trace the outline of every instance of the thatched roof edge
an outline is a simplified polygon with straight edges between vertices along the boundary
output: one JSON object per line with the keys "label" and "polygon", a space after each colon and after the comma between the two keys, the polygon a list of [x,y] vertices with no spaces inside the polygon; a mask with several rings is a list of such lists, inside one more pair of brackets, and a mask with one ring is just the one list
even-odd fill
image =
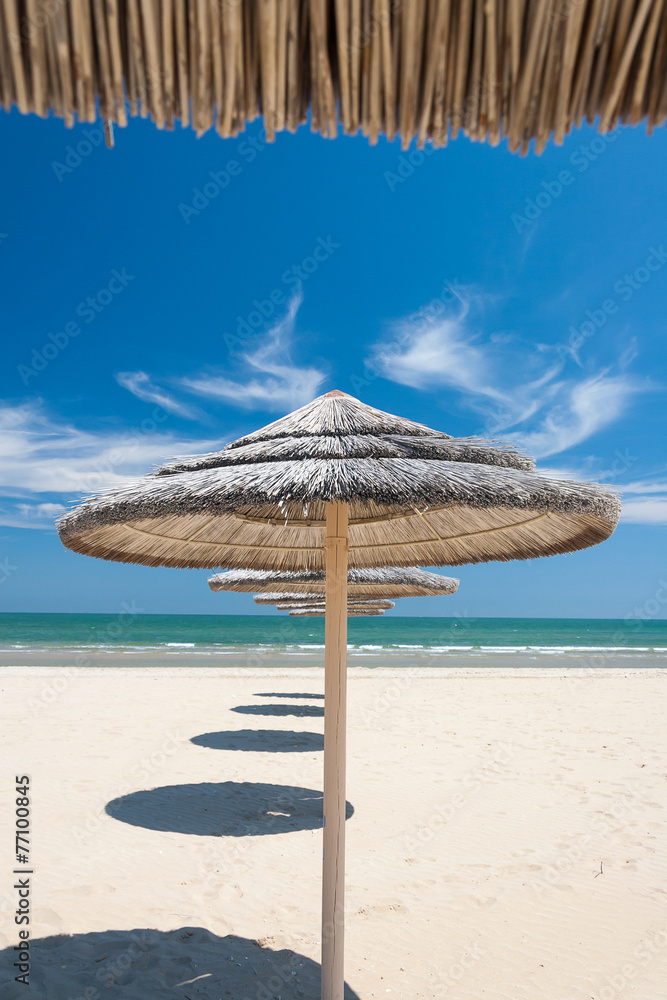
{"label": "thatched roof edge", "polygon": [[455,462],[391,459],[338,460],[261,463],[248,467],[229,467],[179,475],[179,490],[175,492],[169,477],[144,477],[112,490],[93,495],[58,519],[58,531],[63,542],[73,541],[80,532],[105,524],[117,524],[134,519],[204,513],[212,515],[240,511],[244,506],[306,504],[313,502],[339,502],[370,501],[390,507],[400,505],[425,507],[462,504],[474,509],[504,508],[586,514],[605,519],[614,526],[621,514],[620,496],[610,487],[557,479],[518,470]]}
{"label": "thatched roof edge", "polygon": [[352,435],[340,437],[328,435],[314,437],[308,436],[277,438],[256,441],[237,447],[195,456],[172,458],[158,467],[152,475],[164,476],[244,464],[293,460],[368,458],[395,458],[457,461],[532,471],[535,467],[534,460],[506,442],[476,438],[452,438],[448,436],[386,435]]}
{"label": "thatched roof edge", "polygon": [[556,143],[585,119],[605,133],[622,121],[634,125],[646,118],[649,131],[665,121],[666,24],[664,0],[605,2],[598,0],[495,0],[491,3],[462,0],[354,5],[350,0],[292,3],[278,16],[276,3],[207,0],[155,3],[78,1],[42,4],[5,0],[0,5],[0,103],[23,112],[62,117],[67,125],[104,119],[109,143],[113,124],[127,126],[128,116],[149,117],[159,129],[190,125],[198,135],[214,127],[222,137],[236,136],[261,113],[268,142],[282,129],[293,132],[310,118],[311,129],[327,137],[361,132],[371,143],[400,136],[404,149],[414,140],[443,147],[460,133],[496,145],[506,137],[510,150],[527,153],[532,139],[539,154],[551,136]]}
{"label": "thatched roof edge", "polygon": [[[326,577],[324,571],[286,571],[233,569],[224,573],[216,574],[208,579],[209,588],[215,592],[222,591],[260,592],[257,596],[270,596],[277,584],[286,589],[291,585],[296,586],[318,585],[323,588]],[[454,594],[458,589],[460,580],[412,566],[391,566],[364,569],[351,568],[348,572],[348,586],[383,586],[408,587],[430,592],[431,596]],[[316,592],[299,593],[300,597],[322,597]],[[289,597],[295,593],[288,589],[277,594],[285,593]]]}

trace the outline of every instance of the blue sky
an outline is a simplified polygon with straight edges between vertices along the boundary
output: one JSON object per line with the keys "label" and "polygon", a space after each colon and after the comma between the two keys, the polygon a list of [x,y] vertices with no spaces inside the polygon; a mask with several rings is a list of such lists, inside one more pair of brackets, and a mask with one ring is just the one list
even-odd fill
{"label": "blue sky", "polygon": [[402,152],[396,144],[343,137],[332,143],[303,130],[266,145],[259,121],[237,140],[157,130],[147,121],[133,120],[107,151],[97,125],[66,130],[61,122],[11,114],[0,119],[3,148],[0,220],[3,350],[0,396],[0,606],[3,610],[118,612],[127,601],[153,613],[254,612],[249,596],[210,594],[205,573],[115,565],[77,555],[62,548],[52,525],[57,512],[83,492],[144,472],[163,457],[211,450],[334,387],[454,435],[484,434],[516,442],[538,458],[540,468],[611,483],[623,492],[625,517],[610,542],[581,553],[529,562],[459,568],[462,586],[456,598],[405,601],[394,613],[623,618],[637,613],[666,617],[666,592],[667,463],[665,459],[665,397],[667,249],[666,133],[624,128],[605,140],[586,127],[539,157],[520,157],[461,138],[444,150]]}

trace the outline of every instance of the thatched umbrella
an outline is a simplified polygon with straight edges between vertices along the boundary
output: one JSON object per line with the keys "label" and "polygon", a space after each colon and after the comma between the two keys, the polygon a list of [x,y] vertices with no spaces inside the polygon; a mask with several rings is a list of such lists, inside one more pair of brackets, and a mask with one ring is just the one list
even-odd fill
{"label": "thatched umbrella", "polygon": [[476,0],[427,0],[408,2],[341,0],[281,3],[276,0],[188,0],[156,2],[3,0],[0,4],[0,100],[7,110],[15,103],[21,112],[60,116],[67,122],[96,120],[98,111],[106,121],[126,125],[128,115],[150,116],[158,128],[172,129],[176,119],[200,133],[213,127],[224,137],[235,135],[261,113],[269,141],[279,129],[294,130],[309,117],[312,129],[331,138],[340,123],[347,134],[363,133],[374,143],[383,132],[391,140],[399,133],[406,148],[414,138],[441,146],[461,130],[471,138],[498,143],[506,135],[510,149],[525,152],[532,138],[540,152],[551,133],[557,143],[585,118],[607,132],[620,120],[634,124],[647,117],[650,130],[666,117],[667,22],[663,0],[553,0]]}
{"label": "thatched umbrella", "polygon": [[[259,605],[273,605],[280,609],[287,609],[296,602],[302,605],[310,604],[319,605],[324,605],[324,595],[315,593],[283,592],[273,593],[269,592],[254,595],[253,601]],[[348,596],[348,608],[369,606],[371,605],[385,610],[389,610],[395,607],[395,602],[379,598],[370,597],[364,598],[357,598]]]}
{"label": "thatched umbrella", "polygon": [[[319,607],[315,606],[297,606],[288,612],[290,617],[326,617],[326,611],[324,606]],[[347,617],[378,616],[384,615],[385,610],[376,608],[350,608],[348,605]]]}
{"label": "thatched umbrella", "polygon": [[[293,611],[304,610],[310,610],[314,612],[320,612],[324,613],[326,606],[324,598],[317,601],[299,601],[296,595],[291,602],[281,602],[276,605],[277,610]],[[348,617],[357,614],[361,614],[378,611],[382,613],[396,606],[391,602],[379,603],[371,601],[354,603],[348,601],[347,606]]]}
{"label": "thatched umbrella", "polygon": [[[323,595],[296,594],[288,595],[277,595],[277,599],[267,600],[272,597],[276,598],[276,595],[256,595],[254,599],[256,603],[261,605],[272,604],[279,610],[291,610],[297,607],[311,607],[315,609],[321,609],[325,607],[325,600]],[[395,602],[381,599],[367,599],[367,600],[348,598],[348,611],[355,610],[363,611],[367,609],[390,610],[395,607]]]}
{"label": "thatched umbrella", "polygon": [[574,551],[599,543],[611,535],[621,513],[616,494],[601,486],[543,476],[531,471],[532,462],[514,451],[482,442],[456,438],[366,405],[336,390],[212,454],[169,463],[157,472],[87,500],[59,521],[62,543],[75,551],[107,559],[155,566],[248,568],[295,571],[326,571],[324,817],[322,1000],[343,1000],[343,983],[346,659],[348,567],[447,565],[530,558]]}
{"label": "thatched umbrella", "polygon": [[[390,598],[451,595],[457,591],[460,580],[409,566],[385,566],[376,568],[348,569],[347,586],[348,597],[386,597]],[[256,592],[265,593],[275,591],[290,593],[302,593],[309,592],[316,595],[324,595],[326,582],[324,570],[295,571],[245,570],[236,569],[212,576],[207,580],[212,591]]]}

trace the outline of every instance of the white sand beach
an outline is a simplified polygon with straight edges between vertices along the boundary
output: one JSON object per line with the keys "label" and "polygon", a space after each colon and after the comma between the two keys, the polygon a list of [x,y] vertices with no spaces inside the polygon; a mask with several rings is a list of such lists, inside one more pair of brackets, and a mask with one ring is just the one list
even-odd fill
{"label": "white sand beach", "polygon": [[[349,681],[346,970],[350,998],[489,1000],[659,1000],[667,995],[667,744],[664,672],[625,665],[620,669],[407,669],[353,667]],[[289,665],[258,670],[141,667],[80,669],[20,667],[2,669],[3,801],[12,807],[14,775],[30,775],[32,804],[31,987],[14,982],[14,816],[4,811],[1,851],[3,880],[0,991],[5,998],[153,1000],[259,1000],[318,997],[321,845],[322,670]]]}

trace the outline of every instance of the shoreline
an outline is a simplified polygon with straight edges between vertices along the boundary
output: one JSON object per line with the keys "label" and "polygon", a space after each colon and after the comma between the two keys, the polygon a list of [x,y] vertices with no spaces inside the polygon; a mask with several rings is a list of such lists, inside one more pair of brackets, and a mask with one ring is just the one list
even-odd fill
{"label": "shoreline", "polygon": [[[74,671],[127,670],[134,673],[144,670],[200,670],[207,674],[217,670],[247,673],[252,670],[283,671],[323,669],[324,649],[277,650],[273,648],[228,649],[202,652],[189,649],[169,650],[142,649],[120,650],[94,648],[0,650],[0,673],[12,669],[23,670],[56,669]],[[442,653],[425,650],[362,650],[348,649],[348,669],[355,672],[365,669],[372,671],[391,670],[403,673],[413,670],[449,673],[474,670],[498,672],[525,669],[550,672],[580,670],[600,672],[606,670],[654,670],[659,673],[667,667],[667,653],[630,650],[609,650],[597,648],[588,651],[567,651],[509,650],[505,652],[470,650]]]}
{"label": "shoreline", "polygon": [[[388,665],[348,664],[348,673],[358,679],[387,678],[412,678],[429,680],[489,678],[490,673],[494,679],[542,678],[555,680],[573,678],[651,677],[656,679],[665,677],[665,666],[628,664],[619,661],[614,664],[606,663],[600,666],[560,663],[548,666],[543,664],[513,665],[506,663],[495,665],[477,665],[461,662],[447,666],[424,666],[420,664]],[[324,678],[324,665],[316,662],[310,665],[285,663],[275,666],[213,665],[209,667],[184,664],[130,666],[126,664],[86,666],[63,665],[0,665],[0,679],[15,677],[93,677],[123,674],[128,677],[239,678]]]}

